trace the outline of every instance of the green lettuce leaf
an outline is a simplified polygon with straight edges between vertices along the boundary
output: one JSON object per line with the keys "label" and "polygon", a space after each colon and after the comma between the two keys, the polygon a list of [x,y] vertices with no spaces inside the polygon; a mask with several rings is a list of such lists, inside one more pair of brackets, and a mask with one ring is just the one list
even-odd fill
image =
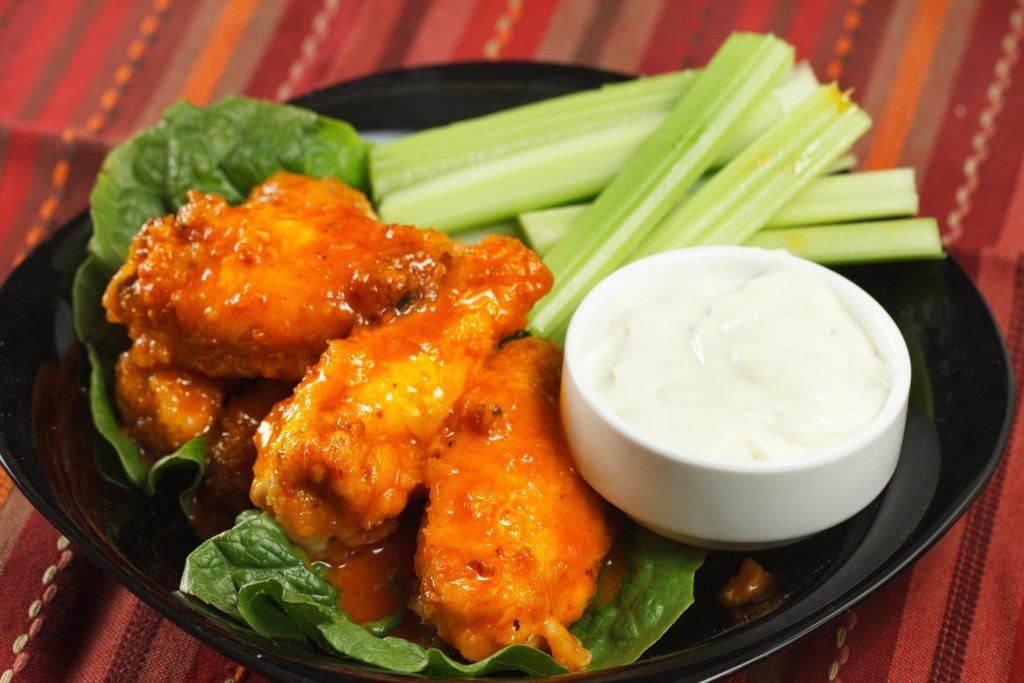
{"label": "green lettuce leaf", "polygon": [[591,607],[571,629],[588,646],[593,657],[591,667],[606,668],[633,662],[659,639],[693,602],[694,577],[704,560],[704,551],[677,543],[645,530],[638,529],[625,560],[626,564],[621,586],[613,599],[606,604]]}
{"label": "green lettuce leaf", "polygon": [[[463,663],[434,648],[427,649],[400,638],[375,636],[369,629],[353,623],[337,608],[338,592],[316,568],[311,568],[303,551],[289,543],[282,529],[263,512],[249,511],[240,515],[234,527],[202,543],[187,559],[179,592],[236,619],[240,627],[264,637],[305,645],[318,651],[392,671],[442,677],[474,677],[507,670],[533,676],[557,675],[568,671],[545,653],[527,646],[509,646],[478,662]],[[591,669],[630,664],[655,642],[693,601],[693,578],[703,559],[703,553],[637,528],[627,551],[622,583],[615,597],[603,605],[592,605],[573,629],[594,656]]]}
{"label": "green lettuce leaf", "polygon": [[99,471],[106,479],[123,486],[145,490],[150,465],[137,444],[121,431],[112,393],[115,360],[118,354],[129,346],[122,328],[107,322],[100,299],[112,272],[90,255],[78,268],[72,289],[73,319],[76,335],[85,345],[90,363],[89,398],[94,424],[101,438],[96,440],[96,460]]}
{"label": "green lettuce leaf", "polygon": [[348,124],[301,108],[232,96],[204,109],[183,101],[169,108],[157,125],[138,134],[114,148],[106,158],[91,197],[91,215],[94,227],[87,258],[77,271],[72,290],[76,334],[86,347],[91,367],[89,397],[94,422],[101,437],[94,448],[97,467],[107,480],[152,494],[168,472],[185,468],[189,485],[178,495],[184,512],[190,514],[191,494],[200,483],[205,466],[205,441],[194,439],[152,464],[138,445],[121,430],[113,397],[113,370],[118,354],[129,346],[124,327],[108,323],[100,300],[108,282],[125,259],[132,237],[149,218],[174,212],[184,203],[189,188],[220,194],[233,204],[242,201],[251,188],[277,171],[286,170],[317,177],[332,176],[361,189],[368,188],[366,158],[368,146]]}
{"label": "green lettuce leaf", "polygon": [[290,545],[282,529],[264,513],[252,510],[241,513],[233,528],[209,539],[196,548],[188,557],[179,588],[182,592],[192,595],[222,611],[237,617],[242,616],[237,607],[238,591],[246,584],[272,577],[281,582],[286,590],[302,594],[321,605],[332,606],[338,602],[339,593],[321,574],[310,568],[305,554],[298,548]]}
{"label": "green lettuce leaf", "polygon": [[123,327],[107,322],[100,300],[107,283],[112,275],[96,258],[88,256],[78,269],[72,291],[75,333],[85,345],[90,364],[89,398],[94,424],[100,436],[95,445],[95,460],[101,475],[116,484],[137,489],[153,496],[159,482],[169,471],[185,468],[189,471],[189,485],[178,495],[184,512],[191,514],[191,495],[201,480],[205,467],[205,442],[200,438],[191,439],[176,451],[151,463],[136,442],[121,430],[113,395],[114,367],[118,354],[129,346]]}

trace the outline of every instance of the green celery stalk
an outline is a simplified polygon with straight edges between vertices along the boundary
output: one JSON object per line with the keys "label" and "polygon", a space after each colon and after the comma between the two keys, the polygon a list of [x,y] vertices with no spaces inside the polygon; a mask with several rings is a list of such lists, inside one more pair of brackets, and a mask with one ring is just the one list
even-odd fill
{"label": "green celery stalk", "polygon": [[542,210],[527,212],[520,214],[517,219],[527,245],[539,255],[544,256],[566,235],[576,220],[589,208],[589,204],[572,204]]}
{"label": "green celery stalk", "polygon": [[[798,194],[767,222],[764,229],[795,226],[872,220],[882,218],[911,216],[917,213],[919,201],[912,168],[894,169],[821,176],[813,179],[805,189]],[[587,204],[575,204],[520,214],[518,221],[529,246],[543,256],[568,232],[573,222],[587,209]]]}
{"label": "green celery stalk", "polygon": [[743,244],[788,202],[834,161],[845,153],[870,126],[870,118],[833,84],[821,87],[717,174],[661,223],[635,250],[630,260],[675,248],[708,244]]}
{"label": "green celery stalk", "polygon": [[791,201],[785,204],[767,223],[765,227],[781,227],[869,220],[888,217],[911,216],[918,212],[919,202],[913,167],[892,169],[822,176],[814,179]]}
{"label": "green celery stalk", "polygon": [[[600,88],[557,97],[415,133],[377,145],[369,152],[375,197],[379,199],[400,189],[469,167],[598,130],[609,129],[637,118],[654,117],[660,122],[696,76],[698,71],[682,71],[605,85]],[[770,99],[766,99],[745,122],[739,134],[725,149],[715,165],[722,166],[762,132],[772,125],[818,85],[812,70],[803,63],[794,68]]]}
{"label": "green celery stalk", "polygon": [[856,166],[857,160],[854,154],[850,153],[842,156],[829,166],[825,174],[834,174],[846,171],[851,171]]}
{"label": "green celery stalk", "polygon": [[455,232],[512,218],[521,211],[575,201],[596,195],[625,164],[638,147],[658,126],[661,118],[648,116],[615,125],[614,132],[604,129],[526,150],[511,156],[497,158],[478,166],[471,166],[430,180],[405,187],[380,199],[377,205],[379,216],[387,223],[415,224],[451,232]]}
{"label": "green celery stalk", "polygon": [[780,120],[816,89],[820,85],[811,67],[805,62],[801,62],[791,69],[780,84],[772,92],[771,97],[765,98],[744,121],[736,135],[730,138],[711,168],[722,168],[757,139],[762,134]]}
{"label": "green celery stalk", "polygon": [[408,186],[431,180],[442,175],[549,144],[568,137],[573,137],[615,126],[639,117],[664,116],[677,100],[695,75],[691,70],[604,85],[600,88],[562,96],[418,132],[376,146],[371,150],[369,159],[375,197],[379,199]]}
{"label": "green celery stalk", "polygon": [[772,35],[732,34],[714,56],[656,131],[649,137],[544,260],[556,276],[554,287],[532,310],[529,329],[536,334],[560,341],[569,319],[582,297],[603,277],[618,268],[679,201],[689,188],[712,164],[743,121],[766,98],[792,64],[793,48]]}
{"label": "green celery stalk", "polygon": [[[370,154],[374,191],[380,215],[387,222],[424,224],[450,233],[511,219],[521,212],[593,198],[620,172],[641,144],[664,120],[672,106],[691,85],[699,72],[685,72],[686,78],[675,81],[675,95],[663,85],[644,100],[634,93],[621,104],[606,98],[627,84],[616,84],[605,89],[569,95],[417,133],[373,148]],[[748,115],[710,167],[724,166],[745,144],[759,136],[819,85],[811,70],[804,66],[792,69],[783,82]],[[657,76],[630,83],[646,87]],[[408,145],[395,153],[395,145]]]}
{"label": "green celery stalk", "polygon": [[759,231],[747,241],[746,245],[772,249],[784,249],[798,256],[826,265],[832,265],[903,260],[940,258],[944,255],[938,225],[934,218],[911,218],[905,219],[782,228]]}

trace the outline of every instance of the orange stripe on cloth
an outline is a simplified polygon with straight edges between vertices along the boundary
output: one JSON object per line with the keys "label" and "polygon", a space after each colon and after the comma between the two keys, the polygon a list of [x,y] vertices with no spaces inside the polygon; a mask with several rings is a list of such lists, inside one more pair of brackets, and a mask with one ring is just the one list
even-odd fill
{"label": "orange stripe on cloth", "polygon": [[889,168],[897,164],[922,94],[927,75],[949,6],[949,0],[921,0],[904,41],[905,48],[902,53],[898,69],[889,90],[889,96],[878,120],[864,164],[865,169]]}
{"label": "orange stripe on cloth", "polygon": [[0,507],[1,509],[7,500],[13,488],[13,484],[4,471],[0,471]]}
{"label": "orange stripe on cloth", "polygon": [[208,103],[236,48],[258,4],[255,0],[227,0],[209,32],[209,41],[192,67],[180,93],[181,97],[197,105],[204,105]]}

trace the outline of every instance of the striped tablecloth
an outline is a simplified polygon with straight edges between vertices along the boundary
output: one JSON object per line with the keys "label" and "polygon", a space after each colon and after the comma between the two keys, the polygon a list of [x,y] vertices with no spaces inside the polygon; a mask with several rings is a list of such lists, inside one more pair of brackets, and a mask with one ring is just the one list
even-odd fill
{"label": "striped tablecloth", "polygon": [[[938,217],[949,248],[983,291],[1008,339],[1012,361],[1019,366],[1024,331],[1024,69],[1019,64],[1024,25],[1024,2],[1007,0],[174,0],[0,0],[0,269],[4,274],[53,229],[84,208],[99,165],[108,147],[155,120],[166,106],[182,97],[202,105],[234,92],[276,100],[377,71],[412,65],[470,60],[534,60],[587,65],[646,75],[704,62],[729,32],[737,29],[775,32],[789,40],[822,78],[838,79],[873,116],[876,126],[856,150],[864,168],[915,166],[919,175],[923,214]],[[1024,455],[1016,428],[1001,466],[980,499],[941,542],[886,587],[799,643],[735,676],[738,681],[1024,680],[1024,549]],[[184,634],[101,573],[52,528],[0,474],[0,681],[255,680],[259,678]]]}

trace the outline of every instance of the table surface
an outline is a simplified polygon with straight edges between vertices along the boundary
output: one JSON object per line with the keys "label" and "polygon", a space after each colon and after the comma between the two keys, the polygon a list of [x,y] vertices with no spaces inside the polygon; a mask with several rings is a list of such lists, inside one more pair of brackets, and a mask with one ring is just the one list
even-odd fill
{"label": "table surface", "polygon": [[[1007,339],[1011,360],[1018,366],[1024,327],[1024,70],[1020,65],[1024,0],[410,0],[0,0],[0,275],[6,274],[34,245],[83,208],[105,152],[113,144],[156,120],[164,108],[181,97],[202,105],[233,93],[283,100],[328,84],[404,66],[475,60],[531,60],[592,66],[643,75],[703,64],[730,31],[771,31],[788,39],[822,79],[836,79],[874,117],[874,128],[855,148],[862,169],[913,166],[918,173],[922,214],[938,218],[948,248],[983,292]],[[1024,551],[1017,540],[1024,529],[1024,458],[1016,425],[999,468],[980,498],[935,548],[878,592],[794,645],[733,677],[753,681],[1006,680],[1018,677],[1024,654]],[[261,680],[183,633],[98,570],[50,526],[0,473],[0,681]]]}

